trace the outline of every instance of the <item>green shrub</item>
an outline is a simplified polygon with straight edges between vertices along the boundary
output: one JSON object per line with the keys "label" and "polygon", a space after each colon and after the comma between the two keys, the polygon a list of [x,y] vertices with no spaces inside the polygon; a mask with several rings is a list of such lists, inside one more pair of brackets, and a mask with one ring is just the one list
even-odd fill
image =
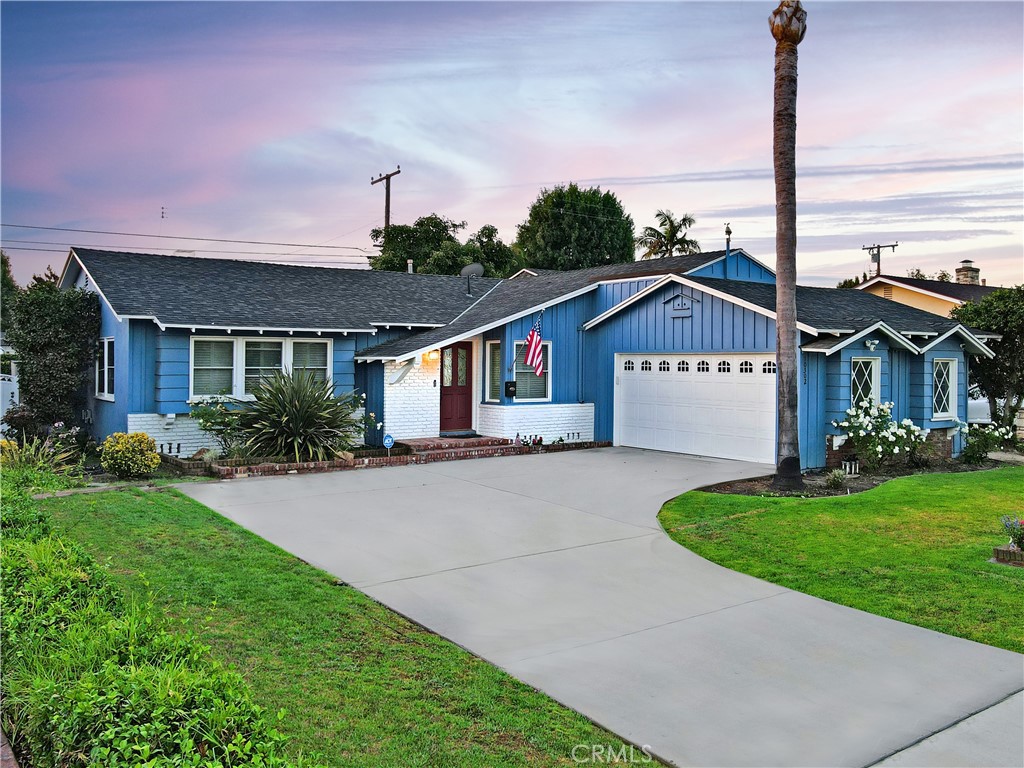
{"label": "green shrub", "polygon": [[362,404],[353,393],[335,398],[332,381],[318,381],[308,372],[297,371],[290,374],[279,371],[256,386],[253,401],[244,403],[240,409],[239,425],[253,454],[260,456],[285,456],[298,461],[332,459],[341,451],[353,445],[363,435],[364,423],[354,412]]}
{"label": "green shrub", "polygon": [[964,444],[960,456],[961,461],[965,463],[975,465],[984,463],[988,457],[988,453],[1011,445],[1014,441],[1014,432],[1012,428],[993,425],[982,426],[978,425],[970,426],[966,423],[960,422],[959,430],[964,437]]}
{"label": "green shrub", "polygon": [[856,456],[869,471],[876,471],[888,463],[899,461],[915,466],[920,463],[919,452],[926,441],[929,430],[919,428],[909,419],[904,419],[900,422],[892,421],[891,414],[894,406],[892,402],[876,404],[872,402],[864,401],[847,410],[842,420],[832,420],[832,426],[845,432]]}
{"label": "green shrub", "polygon": [[41,425],[49,425],[59,421],[71,423],[85,403],[82,395],[93,376],[96,344],[101,328],[100,300],[98,294],[82,289],[60,290],[55,282],[45,280],[35,282],[26,289],[15,294],[10,304],[10,326],[4,328],[5,339],[14,349],[18,356],[20,400],[32,409]]}
{"label": "green shrub", "polygon": [[827,488],[835,490],[844,488],[846,483],[846,472],[842,469],[834,469],[826,473],[825,478],[825,484]]}
{"label": "green shrub", "polygon": [[156,448],[155,440],[143,432],[125,433],[110,434],[104,442],[101,449],[101,463],[105,471],[124,479],[139,477],[149,474],[160,465],[160,458]]}
{"label": "green shrub", "polygon": [[139,604],[125,600],[99,565],[80,547],[48,532],[49,522],[29,495],[28,475],[17,485],[6,470],[2,477],[4,530],[0,587],[0,618],[4,641],[0,648],[3,725],[25,766],[149,766],[153,768],[302,765],[284,755],[285,738],[252,700],[242,677],[209,658],[209,650],[193,634],[168,622],[150,602]]}
{"label": "green shrub", "polygon": [[212,436],[218,444],[220,455],[227,458],[244,458],[238,454],[247,450],[245,445],[246,437],[239,423],[240,412],[238,401],[229,398],[204,399],[192,405],[191,416],[198,422],[199,428]]}
{"label": "green shrub", "polygon": [[74,448],[62,446],[54,440],[37,437],[29,437],[20,442],[5,439],[0,442],[0,465],[5,471],[26,469],[46,471],[57,473],[67,472],[76,468],[78,453]]}

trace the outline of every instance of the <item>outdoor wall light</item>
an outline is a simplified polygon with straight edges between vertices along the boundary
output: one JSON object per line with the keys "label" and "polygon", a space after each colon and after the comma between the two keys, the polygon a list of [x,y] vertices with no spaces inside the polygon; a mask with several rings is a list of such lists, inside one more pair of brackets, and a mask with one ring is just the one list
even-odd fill
{"label": "outdoor wall light", "polygon": [[431,350],[426,353],[425,358],[430,361],[435,363],[439,359],[440,355],[439,350]]}
{"label": "outdoor wall light", "polygon": [[866,348],[873,352],[876,348],[879,343],[878,339],[869,339],[865,341]]}

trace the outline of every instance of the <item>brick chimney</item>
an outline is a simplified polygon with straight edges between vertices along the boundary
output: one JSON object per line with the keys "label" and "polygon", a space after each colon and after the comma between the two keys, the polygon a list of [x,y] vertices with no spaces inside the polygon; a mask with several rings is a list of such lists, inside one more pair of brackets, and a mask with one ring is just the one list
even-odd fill
{"label": "brick chimney", "polygon": [[955,271],[956,277],[957,284],[980,285],[980,269],[974,267],[972,260],[963,260]]}

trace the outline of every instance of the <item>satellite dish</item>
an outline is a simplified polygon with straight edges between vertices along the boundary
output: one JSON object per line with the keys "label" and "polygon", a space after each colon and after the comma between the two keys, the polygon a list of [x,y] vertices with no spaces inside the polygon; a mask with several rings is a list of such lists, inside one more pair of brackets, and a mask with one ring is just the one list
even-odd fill
{"label": "satellite dish", "polygon": [[485,269],[482,264],[474,262],[463,267],[460,272],[460,276],[465,277],[479,277],[483,276]]}

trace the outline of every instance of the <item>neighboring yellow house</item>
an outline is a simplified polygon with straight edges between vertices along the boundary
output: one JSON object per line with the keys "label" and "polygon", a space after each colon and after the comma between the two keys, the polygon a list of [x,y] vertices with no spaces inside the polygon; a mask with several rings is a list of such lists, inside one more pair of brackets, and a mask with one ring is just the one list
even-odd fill
{"label": "neighboring yellow house", "polygon": [[979,279],[980,270],[973,266],[973,262],[966,259],[956,271],[956,282],[952,282],[885,275],[878,275],[857,286],[858,289],[926,311],[945,316],[949,316],[953,309],[968,301],[979,301],[997,288],[984,285]]}

